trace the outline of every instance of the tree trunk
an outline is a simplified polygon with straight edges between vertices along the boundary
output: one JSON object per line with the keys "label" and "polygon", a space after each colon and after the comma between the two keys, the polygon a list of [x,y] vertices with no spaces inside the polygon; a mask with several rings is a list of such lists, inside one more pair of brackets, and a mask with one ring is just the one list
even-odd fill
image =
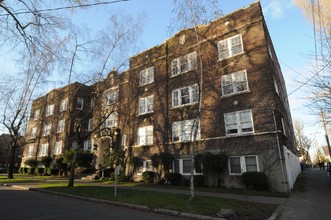
{"label": "tree trunk", "polygon": [[8,176],[7,174],[8,179],[12,179],[14,178],[13,173],[14,173],[15,159],[16,150],[16,146],[15,144],[11,144],[9,156],[9,161],[8,172]]}
{"label": "tree trunk", "polygon": [[75,151],[75,153],[72,159],[71,167],[70,172],[69,180],[68,185],[68,187],[73,187],[74,185],[75,169],[76,160],[77,156],[77,151]]}

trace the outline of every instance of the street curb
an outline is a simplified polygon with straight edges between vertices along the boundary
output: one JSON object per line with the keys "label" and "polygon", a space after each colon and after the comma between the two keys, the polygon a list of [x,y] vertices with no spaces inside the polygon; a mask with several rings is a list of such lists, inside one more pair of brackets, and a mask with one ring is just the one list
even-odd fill
{"label": "street curb", "polygon": [[63,196],[71,198],[74,198],[82,200],[100,203],[109,204],[118,206],[122,206],[130,208],[135,209],[146,211],[175,216],[179,216],[188,218],[192,219],[205,220],[225,220],[227,219],[213,217],[209,216],[200,215],[182,212],[164,209],[157,209],[159,208],[153,209],[146,206],[120,202],[116,202],[112,201],[99,199],[80,196],[69,194],[57,192],[42,189],[32,188],[28,189],[31,191],[35,191],[52,194]]}
{"label": "street curb", "polygon": [[51,191],[49,190],[40,189],[36,188],[32,188],[24,186],[5,184],[2,183],[1,185],[14,188],[30,191],[34,191],[39,192],[51,194],[72,198],[88,201],[100,203],[113,205],[126,207],[134,209],[146,211],[158,213],[168,215],[184,217],[191,219],[206,220],[226,220],[226,219],[208,216],[194,214],[176,211],[164,209],[153,209],[146,206],[138,205],[127,203],[117,202],[106,200],[92,198],[80,196],[69,194]]}
{"label": "street curb", "polygon": [[[153,209],[146,206],[132,204],[112,201],[99,199],[80,196],[69,194],[57,192],[36,188],[32,188],[25,186],[16,185],[12,185],[4,183],[1,183],[1,185],[14,188],[31,191],[35,191],[39,192],[52,194],[66,197],[79,199],[82,200],[100,203],[108,204],[112,205],[128,207],[129,208],[147,211],[152,212],[169,215],[185,217],[190,219],[207,220],[226,220],[226,219],[214,217],[195,214],[176,211],[164,209],[157,208]],[[278,217],[282,209],[280,204],[279,204],[273,213],[267,220],[276,220]]]}
{"label": "street curb", "polygon": [[273,213],[268,219],[269,220],[275,220],[279,217],[280,211],[281,213],[282,208],[279,204]]}

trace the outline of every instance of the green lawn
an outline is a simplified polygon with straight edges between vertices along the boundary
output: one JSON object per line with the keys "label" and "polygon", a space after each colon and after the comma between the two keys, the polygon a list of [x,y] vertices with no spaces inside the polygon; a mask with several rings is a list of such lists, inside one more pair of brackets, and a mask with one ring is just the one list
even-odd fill
{"label": "green lawn", "polygon": [[118,186],[117,193],[117,198],[114,197],[114,188],[112,187],[89,186],[85,184],[76,184],[76,186],[71,188],[65,186],[65,184],[42,184],[40,186],[47,190],[50,190],[63,193],[67,193],[82,196],[107,200],[147,206],[151,208],[160,208],[173,210],[204,215],[214,216],[221,208],[229,208],[234,210],[239,215],[249,217],[248,219],[265,219],[271,216],[277,205],[261,204],[226,199],[206,197],[198,197],[193,201],[189,201],[188,195],[180,195],[157,192],[141,191]]}
{"label": "green lawn", "polygon": [[[34,183],[37,187],[58,192],[67,193],[82,196],[120,202],[142,205],[152,208],[158,208],[167,209],[210,216],[214,216],[220,209],[225,208],[233,209],[238,215],[248,217],[247,219],[265,219],[271,216],[277,205],[252,203],[248,202],[226,199],[206,197],[199,196],[193,201],[189,201],[188,195],[181,195],[166,193],[137,190],[131,187],[137,186],[144,187],[159,187],[163,188],[188,190],[188,186],[175,186],[152,184],[130,183],[119,183],[119,185],[116,198],[114,198],[114,187],[103,187],[114,184],[112,181],[97,181],[85,183],[81,183],[75,182],[75,187],[67,187],[67,182],[68,178],[61,178],[46,176],[27,175],[15,174],[13,179],[8,179],[6,175],[0,175],[0,183]],[[271,192],[259,192],[247,190],[240,190],[211,187],[197,187],[195,191],[204,191],[224,193],[232,193],[250,195],[275,196],[275,194]],[[131,186],[129,190],[126,186]],[[100,186],[101,182],[104,186]]]}

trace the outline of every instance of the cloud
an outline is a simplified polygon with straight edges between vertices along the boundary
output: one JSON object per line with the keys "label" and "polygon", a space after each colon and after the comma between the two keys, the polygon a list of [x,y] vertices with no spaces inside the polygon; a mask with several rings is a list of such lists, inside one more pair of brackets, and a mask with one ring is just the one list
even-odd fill
{"label": "cloud", "polygon": [[287,10],[293,6],[293,0],[268,0],[264,7],[263,6],[264,13],[270,15],[271,18],[275,19],[279,19],[283,17]]}

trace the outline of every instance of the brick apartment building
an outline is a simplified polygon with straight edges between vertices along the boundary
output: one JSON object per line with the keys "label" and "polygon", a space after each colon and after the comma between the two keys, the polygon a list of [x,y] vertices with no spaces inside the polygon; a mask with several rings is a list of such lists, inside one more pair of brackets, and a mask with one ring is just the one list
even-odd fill
{"label": "brick apartment building", "polygon": [[[11,136],[8,134],[1,134],[0,137],[0,173],[4,173],[8,171],[9,163],[9,149],[11,140]],[[20,168],[22,153],[21,151],[17,151],[15,155],[15,159],[14,170],[18,170],[19,166]]]}
{"label": "brick apartment building", "polygon": [[[30,141],[25,148],[23,161],[30,157],[61,155],[67,149],[78,144],[74,134],[75,120],[79,119],[84,129],[92,132],[81,145],[84,149],[93,151],[96,156],[95,167],[99,168],[103,160],[103,152],[110,144],[109,128],[120,128],[122,137],[122,146],[141,159],[141,167],[135,175],[139,176],[144,170],[152,170],[150,163],[151,155],[162,152],[169,152],[175,156],[173,171],[189,177],[193,135],[197,140],[196,153],[210,152],[215,153],[225,152],[229,157],[227,170],[223,178],[223,185],[230,187],[242,187],[241,174],[247,171],[260,171],[266,173],[272,189],[279,191],[290,191],[300,170],[285,83],[281,71],[263,16],[260,3],[257,2],[224,16],[206,25],[201,25],[193,29],[182,30],[166,41],[131,58],[129,70],[122,73],[111,72],[106,79],[91,86],[75,83],[63,88],[54,90],[33,102],[27,137]],[[69,112],[76,112],[76,117],[69,117]],[[100,125],[106,116],[106,121]]]}

